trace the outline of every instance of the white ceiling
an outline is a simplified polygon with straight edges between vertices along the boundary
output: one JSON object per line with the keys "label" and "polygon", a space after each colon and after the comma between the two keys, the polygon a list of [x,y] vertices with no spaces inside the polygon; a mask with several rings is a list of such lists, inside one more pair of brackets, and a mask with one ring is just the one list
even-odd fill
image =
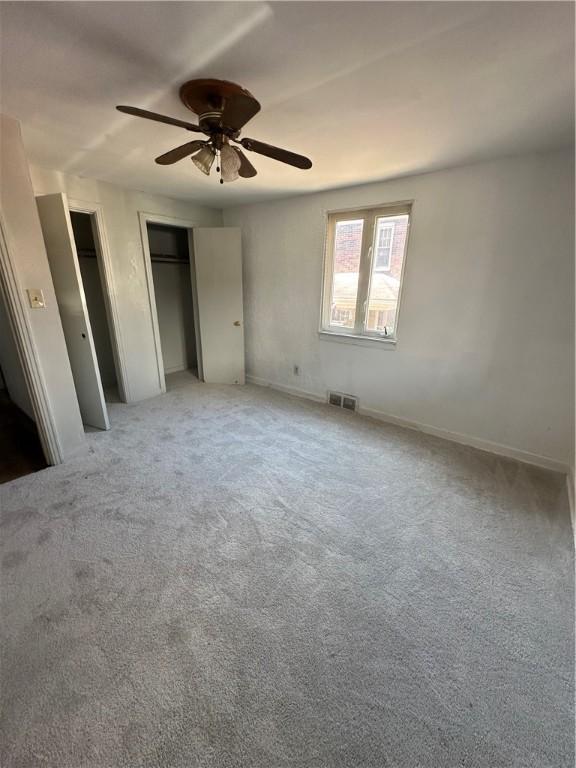
{"label": "white ceiling", "polygon": [[[500,155],[567,145],[573,142],[574,6],[570,3],[541,2],[380,2],[185,3],[159,2],[1,2],[1,110],[21,120],[25,143],[32,163],[133,188],[201,201],[220,207],[261,199],[378,180]],[[157,167],[152,158],[192,138],[181,129],[119,114],[113,106],[127,103],[193,121],[194,117],[179,101],[178,88],[183,81],[196,77],[213,77],[234,80],[250,90],[262,103],[262,110],[246,127],[243,134],[310,156],[314,169],[301,171],[250,153],[259,176],[221,186],[215,174],[205,178],[187,159],[171,167]]]}

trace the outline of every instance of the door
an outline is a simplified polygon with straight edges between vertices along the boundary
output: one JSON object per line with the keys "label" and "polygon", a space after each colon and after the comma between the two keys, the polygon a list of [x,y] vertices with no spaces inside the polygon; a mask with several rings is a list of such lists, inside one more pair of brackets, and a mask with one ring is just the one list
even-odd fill
{"label": "door", "polygon": [[83,424],[105,430],[110,427],[86,303],[66,195],[59,193],[36,198],[47,253],[69,357]]}
{"label": "door", "polygon": [[245,384],[242,274],[241,233],[239,228],[233,227],[218,228],[193,228],[193,247],[191,251],[191,268],[197,343],[199,377],[207,383]]}

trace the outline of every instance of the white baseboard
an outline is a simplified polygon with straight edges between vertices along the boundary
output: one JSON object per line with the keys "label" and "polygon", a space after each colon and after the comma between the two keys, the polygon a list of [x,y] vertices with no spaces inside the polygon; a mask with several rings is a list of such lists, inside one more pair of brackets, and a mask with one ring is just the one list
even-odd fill
{"label": "white baseboard", "polygon": [[[569,466],[561,461],[483,439],[410,420],[374,409],[360,407],[357,413],[377,420],[418,431],[495,454],[502,457],[509,458],[534,466],[567,474],[569,473]],[[261,386],[265,386],[295,396],[320,402],[326,402],[326,396],[298,388],[270,381],[260,377],[252,376],[246,376],[246,382]]]}
{"label": "white baseboard", "polygon": [[575,481],[574,470],[572,467],[567,474],[566,482],[567,480],[567,488],[570,512],[571,517],[573,534],[576,538],[576,510],[575,487]]}
{"label": "white baseboard", "polygon": [[273,382],[256,376],[246,375],[246,382],[254,384],[259,386],[268,387],[294,396],[319,402],[326,402],[326,397],[313,392],[294,387]]}

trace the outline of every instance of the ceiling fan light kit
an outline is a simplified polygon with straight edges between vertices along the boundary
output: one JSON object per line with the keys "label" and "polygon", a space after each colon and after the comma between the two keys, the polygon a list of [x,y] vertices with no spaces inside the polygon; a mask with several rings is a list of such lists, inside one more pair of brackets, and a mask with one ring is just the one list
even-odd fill
{"label": "ceiling fan light kit", "polygon": [[233,181],[239,178],[239,170],[241,166],[241,161],[236,151],[228,142],[224,142],[220,150],[220,158],[221,180],[222,182]]}
{"label": "ceiling fan light kit", "polygon": [[191,157],[192,162],[196,165],[196,167],[206,175],[209,175],[216,155],[215,150],[210,145],[206,144],[203,148]]}
{"label": "ceiling fan light kit", "polygon": [[190,156],[195,166],[208,176],[215,161],[218,156],[217,170],[220,174],[220,183],[230,182],[240,178],[252,178],[258,173],[240,147],[301,169],[312,168],[312,162],[304,156],[249,138],[240,138],[240,133],[245,124],[260,111],[260,104],[247,90],[232,82],[212,79],[199,79],[186,82],[180,87],[180,97],[185,106],[198,116],[198,125],[135,107],[117,106],[118,110],[124,113],[180,127],[193,132],[204,133],[209,139],[191,141],[157,157],[155,162],[161,165],[169,165]]}

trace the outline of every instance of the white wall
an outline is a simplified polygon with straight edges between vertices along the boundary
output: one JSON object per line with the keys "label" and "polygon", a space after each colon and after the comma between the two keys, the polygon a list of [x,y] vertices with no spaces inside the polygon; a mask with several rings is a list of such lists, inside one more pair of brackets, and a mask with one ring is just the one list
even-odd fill
{"label": "white wall", "polygon": [[[247,373],[259,381],[300,389],[324,398],[328,387],[359,396],[361,408],[454,434],[462,440],[557,468],[568,464],[572,453],[574,324],[573,319],[574,253],[573,156],[565,151],[504,159],[387,182],[224,210],[224,224],[242,226],[243,234]],[[414,199],[414,206],[396,348],[352,345],[319,338],[318,327],[326,211],[350,207],[369,206]],[[293,364],[300,366],[301,376],[293,376]]]}
{"label": "white wall", "polygon": [[192,294],[190,272],[188,265],[152,261],[152,268],[164,369],[166,374],[187,369],[195,361],[194,319],[192,305]]}
{"label": "white wall", "polygon": [[42,309],[26,309],[28,318],[56,434],[62,456],[64,460],[84,449],[86,444],[59,313],[30,178],[28,165],[21,139],[19,122],[2,114],[0,118],[0,206],[5,227],[9,253],[15,268],[16,276],[22,295],[27,288],[39,288],[43,290],[46,306]]}
{"label": "white wall", "polygon": [[127,386],[126,397],[128,401],[136,401],[159,394],[161,390],[157,370],[151,314],[148,298],[146,276],[138,213],[144,212],[191,221],[200,226],[219,226],[223,218],[220,211],[186,201],[181,201],[156,195],[150,195],[91,179],[80,178],[32,166],[32,183],[36,195],[65,191],[70,199],[101,205],[111,253],[113,277],[116,295],[118,299],[120,342],[126,361]]}

